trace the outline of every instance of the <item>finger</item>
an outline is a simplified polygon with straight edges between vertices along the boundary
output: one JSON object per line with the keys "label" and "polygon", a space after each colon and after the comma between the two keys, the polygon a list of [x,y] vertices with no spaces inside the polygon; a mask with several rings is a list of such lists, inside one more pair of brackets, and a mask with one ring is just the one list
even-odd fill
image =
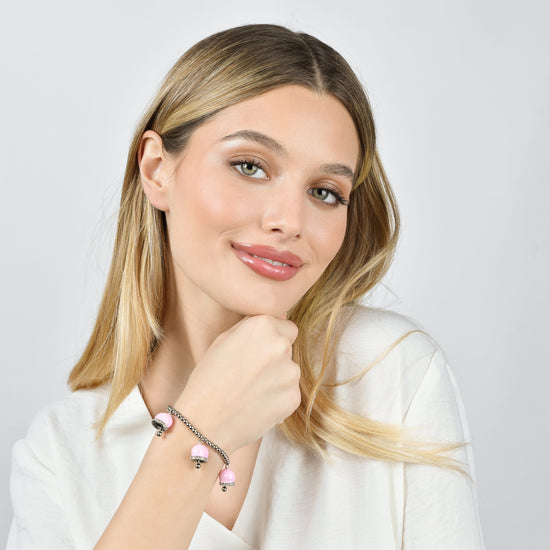
{"label": "finger", "polygon": [[276,319],[275,327],[277,331],[280,335],[285,337],[289,340],[291,344],[295,341],[298,335],[298,328],[296,324],[289,320],[285,319]]}
{"label": "finger", "polygon": [[240,320],[228,329],[220,334],[216,340],[221,341],[236,331],[242,324],[246,322],[246,320],[250,318],[250,316],[245,316]]}

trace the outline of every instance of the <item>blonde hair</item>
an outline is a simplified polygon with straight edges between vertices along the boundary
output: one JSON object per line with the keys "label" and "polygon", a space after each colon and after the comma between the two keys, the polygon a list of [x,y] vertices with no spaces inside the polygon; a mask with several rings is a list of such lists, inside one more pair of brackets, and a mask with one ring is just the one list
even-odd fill
{"label": "blonde hair", "polygon": [[[217,33],[197,43],[179,59],[164,80],[156,96],[137,127],[129,152],[123,186],[113,257],[96,323],[86,348],[67,381],[73,391],[111,382],[110,398],[97,430],[99,435],[115,410],[140,380],[151,353],[162,339],[161,321],[165,306],[169,257],[164,214],[149,204],[141,185],[138,158],[139,141],[146,130],[152,130],[161,135],[166,152],[180,153],[194,130],[222,109],[277,87],[291,84],[303,86],[320,94],[331,94],[344,105],[354,121],[361,147],[361,155],[348,212],[347,229],[342,247],[319,279],[292,309],[288,316],[299,326],[299,335],[294,345],[294,358],[302,369],[301,386],[303,401],[295,413],[282,425],[283,432],[293,441],[324,453],[327,443],[361,456],[411,462],[420,462],[460,469],[456,461],[444,455],[461,444],[424,444],[411,438],[402,427],[380,423],[342,409],[330,396],[330,389],[322,380],[333,357],[346,311],[381,280],[392,260],[399,232],[399,216],[394,197],[377,152],[374,122],[369,103],[360,82],[345,60],[333,49],[312,36],[273,25],[247,25]],[[320,358],[313,355],[314,344],[319,346],[321,338],[323,352]]]}

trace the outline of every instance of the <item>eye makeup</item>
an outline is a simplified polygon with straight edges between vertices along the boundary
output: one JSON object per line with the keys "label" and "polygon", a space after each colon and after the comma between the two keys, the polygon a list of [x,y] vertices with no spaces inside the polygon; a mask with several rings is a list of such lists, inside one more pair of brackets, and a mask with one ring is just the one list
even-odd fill
{"label": "eye makeup", "polygon": [[[349,202],[340,191],[331,187],[316,186],[308,189],[308,194],[327,206],[334,207],[339,205],[348,206]],[[231,161],[230,165],[234,167],[238,173],[246,177],[254,179],[269,179],[262,165],[259,161],[249,158],[243,158],[237,160]],[[316,192],[324,192],[321,196],[316,195]],[[327,200],[328,197],[334,197],[331,201]],[[264,176],[257,176],[260,172]]]}
{"label": "eye makeup", "polygon": [[[257,179],[268,179],[264,169],[262,165],[259,161],[251,159],[247,159],[243,158],[238,160],[233,161],[230,163],[238,172],[244,176],[251,177]],[[262,172],[266,178],[261,178],[257,176],[258,172]]]}

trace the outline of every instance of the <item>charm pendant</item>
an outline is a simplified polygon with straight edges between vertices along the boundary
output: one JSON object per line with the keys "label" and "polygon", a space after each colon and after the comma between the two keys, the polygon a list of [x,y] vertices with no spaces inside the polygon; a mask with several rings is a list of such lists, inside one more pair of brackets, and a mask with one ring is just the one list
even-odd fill
{"label": "charm pendant", "polygon": [[156,435],[160,437],[165,432],[170,429],[173,423],[173,419],[171,415],[162,411],[161,413],[157,414],[154,419],[151,420],[152,424],[157,431]]}
{"label": "charm pendant", "polygon": [[228,486],[235,486],[235,473],[227,466],[223,469],[222,469],[219,475],[219,484],[221,487],[223,492],[226,492]]}
{"label": "charm pendant", "polygon": [[195,463],[195,468],[200,469],[202,463],[204,463],[208,461],[209,452],[207,446],[200,444],[198,444],[192,447],[191,454],[191,458]]}

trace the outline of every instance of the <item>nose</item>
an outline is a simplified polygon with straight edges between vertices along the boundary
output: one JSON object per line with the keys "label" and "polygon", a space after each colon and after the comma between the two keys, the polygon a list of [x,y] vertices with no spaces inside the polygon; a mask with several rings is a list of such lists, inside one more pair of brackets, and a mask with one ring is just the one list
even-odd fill
{"label": "nose", "polygon": [[279,188],[274,190],[265,197],[265,201],[261,223],[263,230],[270,233],[277,233],[287,238],[300,238],[303,231],[303,226],[305,217],[303,192],[296,189],[291,190]]}

